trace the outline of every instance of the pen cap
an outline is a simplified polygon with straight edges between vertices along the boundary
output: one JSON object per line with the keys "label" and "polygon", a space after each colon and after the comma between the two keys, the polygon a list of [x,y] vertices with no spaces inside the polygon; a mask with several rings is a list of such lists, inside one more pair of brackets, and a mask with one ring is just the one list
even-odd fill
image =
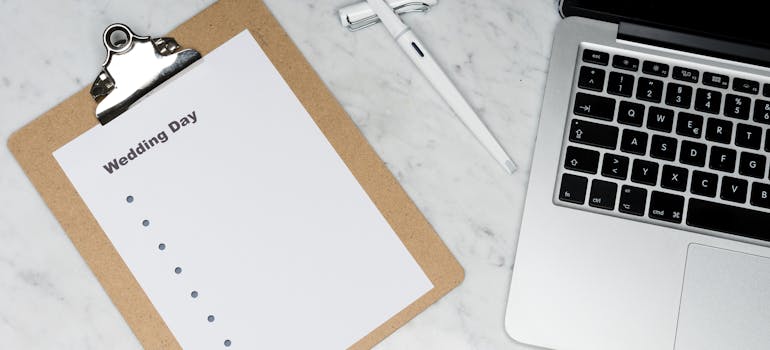
{"label": "pen cap", "polygon": [[[352,31],[362,29],[372,25],[378,23],[379,19],[366,1],[363,1],[341,8],[338,12],[342,26]],[[437,5],[438,0],[385,0],[395,13],[402,14],[412,12],[427,12],[433,6]]]}

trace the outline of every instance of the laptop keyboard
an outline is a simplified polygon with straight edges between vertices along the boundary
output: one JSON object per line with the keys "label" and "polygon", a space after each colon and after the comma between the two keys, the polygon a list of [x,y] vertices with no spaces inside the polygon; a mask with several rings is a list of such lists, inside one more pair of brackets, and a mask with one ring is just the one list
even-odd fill
{"label": "laptop keyboard", "polygon": [[556,203],[594,212],[699,232],[712,231],[770,241],[770,178],[767,155],[770,150],[770,78],[761,81],[748,75],[661,57],[657,57],[588,44],[579,50],[577,67],[556,196]]}

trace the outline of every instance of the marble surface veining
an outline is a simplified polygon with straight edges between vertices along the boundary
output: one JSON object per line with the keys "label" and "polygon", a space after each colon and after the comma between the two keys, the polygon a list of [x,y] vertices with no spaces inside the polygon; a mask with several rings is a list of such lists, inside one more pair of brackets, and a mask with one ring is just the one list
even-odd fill
{"label": "marble surface veining", "polygon": [[[467,275],[463,284],[377,346],[377,350],[406,349],[526,349],[506,336],[503,325],[507,294],[553,33],[558,19],[556,0],[443,0],[427,15],[414,14],[404,17],[521,168],[514,176],[506,175],[454,115],[380,25],[352,34],[339,25],[335,12],[351,0],[266,0],[267,5],[464,267]],[[0,147],[0,349],[137,349],[140,345],[6,147]],[[212,0],[158,1],[59,0],[55,1],[0,0],[0,138],[4,144],[11,133],[93,81],[104,56],[100,35],[106,25],[120,20],[138,32],[160,36],[210,4]]]}

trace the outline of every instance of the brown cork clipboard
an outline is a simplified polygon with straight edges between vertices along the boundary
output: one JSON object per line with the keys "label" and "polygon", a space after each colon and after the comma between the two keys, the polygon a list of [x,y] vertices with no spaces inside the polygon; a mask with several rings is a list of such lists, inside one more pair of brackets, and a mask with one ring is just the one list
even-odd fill
{"label": "brown cork clipboard", "polygon": [[[343,160],[433,284],[434,288],[351,346],[350,349],[369,349],[456,287],[464,278],[463,269],[378,156],[264,4],[255,0],[223,0],[209,7],[168,34],[186,47],[194,48],[204,55],[245,29],[249,30]],[[145,349],[173,349],[181,347],[52,155],[54,151],[99,123],[94,114],[96,105],[87,89],[83,89],[13,134],[8,141],[9,148],[93,272]]]}

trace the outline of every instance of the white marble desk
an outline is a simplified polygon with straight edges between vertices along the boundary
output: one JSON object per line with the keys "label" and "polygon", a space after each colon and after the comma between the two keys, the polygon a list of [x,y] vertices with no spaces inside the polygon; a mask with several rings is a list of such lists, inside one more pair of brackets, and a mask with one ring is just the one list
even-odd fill
{"label": "white marble desk", "polygon": [[[514,176],[506,176],[445,105],[381,26],[354,33],[340,28],[335,12],[351,0],[266,0],[268,6],[467,271],[464,283],[379,345],[376,349],[525,349],[508,338],[502,327],[507,293],[553,32],[559,19],[555,0],[443,0],[430,14],[405,17],[521,168]],[[6,148],[0,146],[0,349],[135,349],[141,347],[76,250]],[[212,0],[158,1],[57,0],[43,1],[0,0],[0,139],[4,145],[10,133],[93,81],[104,56],[100,35],[106,25],[120,20],[139,32],[160,36],[207,6]]]}

